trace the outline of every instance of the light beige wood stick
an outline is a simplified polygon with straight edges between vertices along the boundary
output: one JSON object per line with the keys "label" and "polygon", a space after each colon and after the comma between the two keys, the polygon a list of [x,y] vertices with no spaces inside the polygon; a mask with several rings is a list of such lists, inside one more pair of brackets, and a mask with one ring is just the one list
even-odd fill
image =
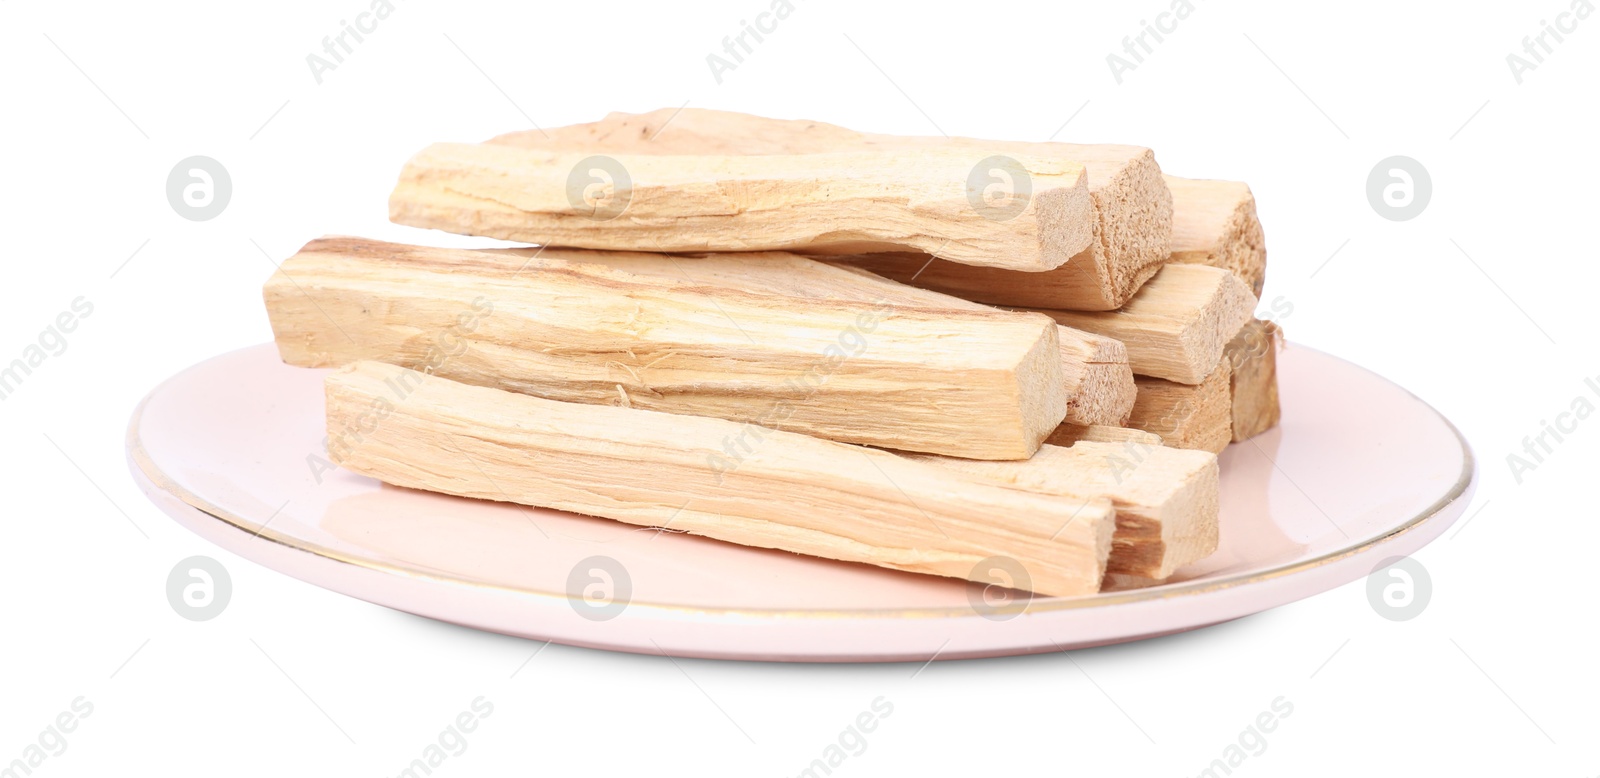
{"label": "light beige wood stick", "polygon": [[1236,442],[1245,440],[1269,430],[1279,422],[1281,414],[1276,373],[1276,355],[1280,345],[1279,329],[1273,322],[1251,319],[1228,345],[1224,359],[1229,364],[1231,375],[1230,389],[1232,428],[1232,440]]}
{"label": "light beige wood stick", "polygon": [[1040,310],[1065,326],[1114,338],[1124,343],[1134,373],[1189,384],[1200,384],[1213,372],[1230,340],[1251,317],[1257,301],[1247,287],[1229,271],[1201,265],[1176,264],[1163,267],[1121,310],[1106,312]]}
{"label": "light beige wood stick", "polygon": [[1117,443],[1129,443],[1160,446],[1162,442],[1160,435],[1133,428],[1104,425],[1085,425],[1070,423],[1063,423],[1046,439],[1046,445],[1063,446],[1070,446],[1080,442]]}
{"label": "light beige wood stick", "polygon": [[747,433],[746,425],[719,419],[681,416],[637,409],[566,403],[463,384],[381,363],[361,361],[329,374],[325,384],[330,458],[345,468],[395,485],[468,497],[554,508],[646,526],[665,527],[735,543],[942,576],[972,578],[996,556],[1014,559],[1028,575],[1028,589],[1045,595],[1076,596],[1097,592],[1111,546],[1116,514],[1107,498],[1082,500],[1029,493],[986,483],[883,451],[768,429],[736,464],[728,460],[727,442]]}
{"label": "light beige wood stick", "polygon": [[1259,297],[1263,290],[1266,267],[1266,252],[1263,228],[1257,215],[1255,199],[1247,184],[1239,182],[1180,178],[1173,176],[1164,176],[1173,198],[1172,262],[1201,264],[1233,271]]}
{"label": "light beige wood stick", "polygon": [[1151,150],[1138,146],[994,141],[963,138],[899,136],[863,133],[819,122],[785,120],[688,107],[639,114],[613,113],[601,121],[548,130],[511,133],[494,139],[489,143],[527,148],[595,153],[763,155],[834,152],[877,148],[918,157],[932,149],[955,149],[1020,159],[1033,156],[1070,160],[1084,165],[1094,206],[1094,241],[1087,250],[1053,271],[1023,274],[921,257],[875,256],[869,269],[883,275],[984,303],[1101,311],[1117,308],[1169,257],[1173,202]]}
{"label": "light beige wood stick", "polygon": [[1221,452],[1232,439],[1231,368],[1226,360],[1219,363],[1211,375],[1198,385],[1181,384],[1156,378],[1137,376],[1138,398],[1127,426],[1159,435],[1164,445],[1176,448]]}
{"label": "light beige wood stick", "polygon": [[264,295],[282,358],[292,365],[326,367],[366,358],[391,361],[465,382],[573,402],[612,404],[731,419],[845,441],[974,458],[1019,459],[1029,457],[1066,414],[1058,329],[1046,316],[995,311],[899,308],[886,304],[796,298],[701,286],[565,261],[560,249],[527,258],[475,251],[421,248],[348,237],[313,241],[288,261],[265,285]]}
{"label": "light beige wood stick", "polygon": [[[846,300],[922,308],[992,311],[996,309],[947,295],[890,281],[850,265],[837,266],[787,252],[738,253],[690,256],[619,252],[567,250],[560,255],[572,262],[599,264],[631,273],[662,277],[686,282],[804,298]],[[1120,341],[1063,327],[1058,330],[1067,407],[1068,423],[1117,425],[1125,422],[1133,407],[1136,391],[1124,346]],[[498,249],[524,257],[539,255],[540,249]]]}
{"label": "light beige wood stick", "polygon": [[1019,181],[1017,197],[975,176],[990,164],[978,150],[932,147],[913,155],[879,150],[773,156],[598,155],[525,149],[502,145],[440,143],[419,152],[406,165],[390,198],[390,217],[395,223],[546,245],[669,252],[790,250],[828,254],[911,250],[934,254],[955,262],[1038,272],[1056,268],[1087,248],[1093,238],[1094,213],[1082,164],[1058,156],[1018,156],[1006,174]]}
{"label": "light beige wood stick", "polygon": [[1128,277],[1125,283],[1113,284],[1104,268],[1073,260],[1054,270],[1032,273],[957,264],[919,254],[899,252],[886,252],[841,258],[871,272],[901,282],[984,303],[1019,307],[1101,311],[1119,309],[1160,266],[1151,265]]}
{"label": "light beige wood stick", "polygon": [[1069,447],[1046,445],[1028,461],[986,462],[928,455],[910,455],[911,458],[1011,487],[1081,500],[1093,496],[1109,496],[1116,513],[1116,526],[1107,572],[1156,579],[1169,577],[1174,570],[1215,552],[1219,535],[1219,474],[1216,455],[1208,452],[1162,447],[1159,442],[1127,440],[1116,442],[1081,441]]}

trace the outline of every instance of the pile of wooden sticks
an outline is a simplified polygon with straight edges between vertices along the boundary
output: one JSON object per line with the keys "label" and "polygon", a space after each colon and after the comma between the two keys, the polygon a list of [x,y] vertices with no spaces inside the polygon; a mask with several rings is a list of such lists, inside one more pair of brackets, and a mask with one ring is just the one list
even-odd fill
{"label": "pile of wooden sticks", "polygon": [[294,366],[341,368],[326,378],[329,457],[346,469],[401,486],[559,509],[749,545],[981,582],[1001,557],[1040,595],[1075,596],[1098,592],[1107,580],[1156,583],[1217,548],[1220,450],[1277,424],[1276,327],[1252,318],[1266,269],[1263,235],[1247,185],[1163,176],[1149,148],[871,135],[819,123],[685,109],[610,116],[599,122],[426,148],[407,162],[389,203],[395,223],[531,244],[529,248],[452,250],[339,237],[315,240],[283,263],[263,292],[282,358]]}

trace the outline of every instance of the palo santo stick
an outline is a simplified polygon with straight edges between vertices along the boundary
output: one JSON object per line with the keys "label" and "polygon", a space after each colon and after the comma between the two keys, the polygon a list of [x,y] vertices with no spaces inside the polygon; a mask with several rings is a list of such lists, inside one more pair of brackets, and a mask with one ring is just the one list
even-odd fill
{"label": "palo santo stick", "polygon": [[667,527],[730,542],[934,575],[970,579],[984,560],[1001,555],[1020,562],[1035,593],[1072,597],[1097,592],[1111,544],[1116,515],[1107,499],[1078,500],[1034,494],[957,477],[947,471],[887,452],[766,429],[736,464],[728,463],[726,441],[747,434],[748,425],[719,419],[680,416],[636,409],[565,403],[459,383],[386,364],[361,361],[328,375],[326,385],[330,453],[342,467],[398,486],[565,510],[647,526]]}
{"label": "palo santo stick", "polygon": [[1255,319],[1246,324],[1228,345],[1224,359],[1229,364],[1231,375],[1230,389],[1232,430],[1232,440],[1236,442],[1245,440],[1268,430],[1277,424],[1281,415],[1276,374],[1276,355],[1280,341],[1278,328],[1274,323]]}
{"label": "palo santo stick", "polygon": [[529,258],[475,251],[424,248],[350,238],[315,240],[282,265],[263,290],[283,361],[300,366],[335,366],[360,359],[382,359],[469,383],[573,402],[613,404],[737,420],[839,440],[976,458],[1017,459],[1029,457],[1066,414],[1057,326],[1045,316],[996,311],[923,310],[841,300],[803,299],[700,286],[560,260],[559,249]]}
{"label": "palo santo stick", "polygon": [[1082,164],[1057,157],[1023,157],[1014,173],[1031,180],[1028,197],[988,202],[970,180],[983,155],[967,149],[932,149],[913,155],[879,151],[773,156],[596,156],[579,153],[538,151],[491,144],[434,144],[409,160],[390,199],[390,219],[396,223],[540,244],[602,249],[678,252],[788,250],[828,254],[910,250],[936,254],[955,262],[1038,272],[1056,268],[1090,245],[1094,216]]}
{"label": "palo santo stick", "polygon": [[883,277],[983,303],[1030,308],[1047,308],[1092,311],[1112,310],[1122,306],[1160,266],[1150,265],[1131,275],[1124,284],[1112,285],[1104,268],[1075,259],[1058,268],[1045,272],[1023,273],[995,268],[983,268],[949,262],[919,254],[888,252],[841,258]]}
{"label": "palo santo stick", "polygon": [[1163,443],[1160,435],[1133,428],[1104,425],[1085,425],[1070,423],[1062,423],[1046,440],[1046,445],[1061,446],[1070,446],[1080,442],[1115,443],[1128,443],[1159,446]]}
{"label": "palo santo stick", "polygon": [[1133,413],[1128,422],[1129,427],[1156,434],[1169,447],[1221,452],[1232,439],[1232,407],[1230,385],[1231,370],[1228,361],[1221,361],[1210,376],[1198,385],[1181,384],[1157,378],[1136,376],[1138,395]]}
{"label": "palo santo stick", "polygon": [[[909,154],[913,160],[933,149],[961,149],[983,156],[1040,157],[1070,160],[1084,165],[1094,206],[1094,240],[1090,248],[1053,271],[1021,274],[917,256],[901,258],[877,256],[869,269],[886,276],[977,301],[997,304],[1084,310],[1117,309],[1169,257],[1173,202],[1151,150],[1137,146],[993,141],[964,138],[921,137],[868,134],[818,122],[784,120],[696,108],[658,110],[643,114],[613,113],[601,121],[548,130],[511,133],[492,139],[489,143],[535,149],[611,154],[722,155],[808,154],[874,149]],[[991,181],[1002,186],[1015,185],[991,173]]]}
{"label": "palo santo stick", "polygon": [[[836,266],[786,252],[676,256],[627,252],[564,250],[555,253],[572,262],[600,264],[630,273],[663,277],[704,285],[722,286],[747,291],[819,299],[848,300],[910,307],[994,312],[994,308],[889,280],[848,265]],[[1063,327],[1058,330],[1068,423],[1117,425],[1125,422],[1134,405],[1136,390],[1124,347],[1118,340]],[[551,256],[552,250],[526,249],[500,249],[522,257]]]}
{"label": "palo santo stick", "polygon": [[1216,455],[1207,452],[1168,448],[1152,442],[1127,440],[1120,442],[1080,442],[1068,447],[1045,445],[1029,461],[985,462],[930,455],[909,455],[914,459],[1015,488],[1079,499],[1094,496],[1109,496],[1116,513],[1116,526],[1107,571],[1156,579],[1169,577],[1175,569],[1213,553],[1218,544],[1219,474]]}
{"label": "palo santo stick", "polygon": [[1247,184],[1239,182],[1192,179],[1164,176],[1173,198],[1173,225],[1170,261],[1178,263],[1195,263],[1230,270],[1248,285],[1258,298],[1263,290],[1266,267],[1266,253],[1263,229],[1256,212],[1256,202]]}
{"label": "palo santo stick", "polygon": [[1187,384],[1199,384],[1213,372],[1231,338],[1250,319],[1257,301],[1246,286],[1230,272],[1206,266],[1181,264],[1164,266],[1121,310],[1106,312],[1042,311],[1063,325],[1123,341],[1134,373]]}

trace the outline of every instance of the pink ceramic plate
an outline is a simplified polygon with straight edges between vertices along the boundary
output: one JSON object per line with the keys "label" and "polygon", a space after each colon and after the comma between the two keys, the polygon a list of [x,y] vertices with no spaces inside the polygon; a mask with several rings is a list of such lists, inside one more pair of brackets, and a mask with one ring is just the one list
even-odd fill
{"label": "pink ceramic plate", "polygon": [[577,645],[678,656],[815,661],[896,661],[1025,654],[1134,640],[1208,626],[1294,601],[1362,577],[1386,557],[1410,554],[1435,538],[1466,509],[1476,479],[1471,451],[1453,426],[1425,403],[1370,372],[1309,348],[1291,346],[1279,355],[1283,420],[1280,428],[1223,453],[1221,550],[1160,586],[1077,598],[1039,598],[996,611],[972,606],[973,589],[963,582],[750,548],[566,513],[401,489],[339,470],[317,473],[323,431],[322,371],[284,366],[268,343],[219,356],[183,371],[151,392],[131,419],[127,446],[134,477],[153,501],[187,528],[236,554],[319,586],[410,613],[502,633]]}

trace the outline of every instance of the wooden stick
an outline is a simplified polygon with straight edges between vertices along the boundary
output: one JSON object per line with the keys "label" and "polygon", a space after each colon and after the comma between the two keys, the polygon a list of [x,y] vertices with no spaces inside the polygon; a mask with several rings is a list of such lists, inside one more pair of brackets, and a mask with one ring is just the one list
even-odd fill
{"label": "wooden stick", "polygon": [[[573,262],[598,264],[631,273],[661,277],[697,284],[811,299],[849,300],[909,307],[993,312],[997,309],[939,293],[890,281],[850,265],[834,265],[783,252],[673,256],[657,254],[567,250],[560,255]],[[1136,391],[1123,343],[1113,339],[1063,327],[1058,332],[1067,405],[1066,421],[1081,424],[1119,425],[1125,422],[1133,407]],[[526,258],[540,254],[540,249],[498,249]]]}
{"label": "wooden stick", "polygon": [[999,190],[974,177],[991,165],[978,150],[929,148],[915,155],[878,150],[807,155],[759,156],[598,155],[531,150],[492,144],[434,144],[409,160],[390,199],[390,219],[396,223],[533,243],[603,249],[662,251],[753,251],[780,249],[829,254],[911,250],[935,254],[955,262],[1038,272],[1058,267],[1089,246],[1095,218],[1082,165],[1057,155],[1016,157],[1005,174],[1019,181],[1016,193]]}
{"label": "wooden stick", "polygon": [[1121,310],[1106,312],[1040,310],[1065,326],[1114,338],[1124,343],[1134,373],[1189,384],[1199,384],[1216,368],[1229,341],[1251,317],[1257,301],[1245,285],[1228,271],[1201,265],[1176,264],[1162,268]]}
{"label": "wooden stick", "polygon": [[1134,428],[1104,425],[1085,425],[1070,423],[1063,423],[1046,439],[1046,445],[1063,446],[1070,446],[1080,442],[1119,443],[1129,443],[1160,446],[1163,442],[1159,435]]}
{"label": "wooden stick", "polygon": [[1138,398],[1127,426],[1159,435],[1164,445],[1175,448],[1196,449],[1217,453],[1222,451],[1232,439],[1231,367],[1227,361],[1222,361],[1206,380],[1197,385],[1181,384],[1156,378],[1137,376]]}
{"label": "wooden stick", "polygon": [[1126,440],[1118,442],[1081,441],[1069,447],[1046,445],[1028,461],[988,462],[912,454],[911,458],[1018,489],[1079,499],[1098,496],[1109,496],[1116,513],[1116,526],[1107,572],[1157,579],[1169,577],[1175,569],[1214,553],[1218,543],[1219,473],[1215,454],[1164,447],[1149,441]]}
{"label": "wooden stick", "polygon": [[956,149],[988,155],[1068,159],[1085,166],[1095,215],[1093,244],[1087,250],[1052,272],[1017,274],[921,257],[874,257],[873,272],[973,300],[996,304],[1087,310],[1117,309],[1169,257],[1173,203],[1151,150],[1134,146],[1010,142],[957,138],[900,136],[862,133],[821,122],[781,120],[706,109],[661,109],[640,115],[613,113],[601,121],[550,130],[517,132],[495,138],[490,143],[531,149],[581,151],[591,153],[764,155],[838,152],[849,150],[878,149],[919,156],[933,149]]}
{"label": "wooden stick", "polygon": [[1028,308],[1047,308],[1092,311],[1112,310],[1120,307],[1160,268],[1151,264],[1128,276],[1123,283],[1113,285],[1105,268],[1075,259],[1054,270],[1028,273],[958,264],[920,254],[887,252],[838,258],[887,278],[983,303]]}
{"label": "wooden stick", "polygon": [[1109,499],[1077,500],[1005,488],[882,451],[767,429],[737,464],[727,463],[726,441],[745,434],[747,426],[719,419],[680,416],[636,409],[565,403],[463,384],[381,363],[361,361],[330,374],[326,381],[329,453],[340,466],[397,486],[566,510],[646,526],[665,527],[736,543],[934,575],[979,579],[992,557],[1005,556],[1020,562],[1033,592],[1072,597],[1096,592],[1102,579],[1116,521]]}
{"label": "wooden stick", "polygon": [[1257,215],[1255,199],[1248,186],[1240,182],[1192,179],[1164,176],[1173,198],[1173,228],[1170,261],[1178,263],[1196,263],[1233,271],[1258,298],[1263,290],[1266,267],[1266,253],[1263,229]]}
{"label": "wooden stick", "polygon": [[844,441],[977,458],[1020,459],[1030,456],[1066,415],[1058,329],[1046,316],[996,311],[931,310],[838,300],[800,299],[701,286],[564,261],[561,249],[526,258],[481,252],[424,248],[349,238],[315,240],[286,262],[264,287],[267,306],[283,360],[299,366],[335,366],[359,359],[383,359],[469,383],[573,402],[614,404],[732,419]]}
{"label": "wooden stick", "polygon": [[1238,443],[1275,427],[1281,416],[1276,375],[1276,354],[1281,344],[1279,328],[1273,323],[1254,319],[1243,326],[1238,334],[1228,345],[1225,360],[1230,366],[1231,377],[1230,388],[1232,428],[1232,440]]}

